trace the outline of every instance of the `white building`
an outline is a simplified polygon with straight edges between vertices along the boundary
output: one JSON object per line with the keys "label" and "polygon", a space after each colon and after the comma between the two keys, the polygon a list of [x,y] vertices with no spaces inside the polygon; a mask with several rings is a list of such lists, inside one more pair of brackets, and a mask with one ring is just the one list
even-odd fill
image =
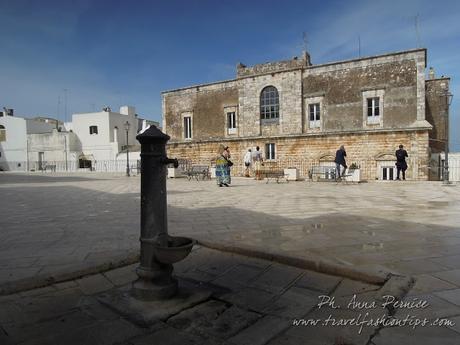
{"label": "white building", "polygon": [[10,170],[37,171],[41,170],[68,171],[88,170],[95,171],[125,171],[127,160],[126,154],[127,148],[130,152],[129,159],[130,166],[133,170],[140,164],[139,145],[136,139],[137,133],[145,129],[151,124],[159,125],[156,122],[138,118],[134,107],[128,106],[122,106],[119,112],[113,112],[110,108],[106,107],[100,112],[74,114],[71,122],[65,123],[63,128],[57,120],[49,119],[26,119],[18,117],[8,116],[0,116],[0,170]]}
{"label": "white building", "polygon": [[27,139],[26,135],[27,125],[25,119],[8,115],[4,112],[0,112],[0,170],[6,171],[11,170],[26,170],[27,154]]}
{"label": "white building", "polygon": [[[131,106],[123,106],[118,113],[112,111],[107,107],[100,112],[74,114],[72,117],[72,124],[66,124],[66,128],[71,129],[76,135],[81,143],[81,153],[78,158],[79,164],[79,168],[87,168],[98,171],[123,171],[126,166],[126,155],[120,157],[119,153],[127,148],[125,146],[133,147],[139,144],[136,139],[137,133],[154,122],[138,118],[135,112],[135,108]],[[138,158],[133,155],[133,161]]]}
{"label": "white building", "polygon": [[[449,164],[448,166],[449,170],[449,181],[456,182],[460,182],[460,152],[450,152],[448,156]],[[442,180],[443,173],[443,169],[445,160],[445,156],[442,152],[437,159],[439,160],[439,170],[440,170],[439,174],[440,175]]]}
{"label": "white building", "polygon": [[75,171],[78,167],[78,157],[81,151],[81,145],[76,135],[72,132],[63,132],[53,128],[50,132],[27,134],[28,148],[28,163],[29,171],[36,171],[48,169],[56,171]]}

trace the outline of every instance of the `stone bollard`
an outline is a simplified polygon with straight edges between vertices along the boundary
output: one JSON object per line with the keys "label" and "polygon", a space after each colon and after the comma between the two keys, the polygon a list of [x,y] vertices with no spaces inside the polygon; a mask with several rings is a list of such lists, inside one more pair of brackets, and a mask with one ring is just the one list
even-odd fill
{"label": "stone bollard", "polygon": [[172,276],[173,268],[172,264],[185,258],[190,252],[195,242],[194,240],[182,237],[173,237],[168,235],[166,179],[167,164],[173,163],[177,168],[178,164],[177,159],[167,159],[166,154],[166,144],[170,137],[159,130],[156,126],[152,126],[144,132],[136,137],[141,144],[141,234],[140,241],[141,245],[140,264],[136,271],[139,278],[132,285],[131,294],[134,298],[147,301],[152,300],[166,299],[175,295],[178,288],[177,280]]}

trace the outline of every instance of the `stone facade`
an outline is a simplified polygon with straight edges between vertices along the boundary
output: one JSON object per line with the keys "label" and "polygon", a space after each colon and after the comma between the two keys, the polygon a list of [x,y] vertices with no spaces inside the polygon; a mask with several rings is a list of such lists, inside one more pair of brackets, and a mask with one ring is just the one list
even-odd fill
{"label": "stone facade", "polygon": [[[431,151],[437,148],[430,145],[442,134],[439,129],[442,125],[438,93],[440,88],[449,89],[447,80],[425,80],[426,49],[408,51],[320,65],[312,65],[308,53],[299,59],[264,64],[247,67],[241,64],[237,65],[237,78],[233,80],[163,92],[163,129],[171,138],[168,148],[170,156],[188,159],[193,163],[212,164],[219,143],[224,142],[230,146],[235,161],[234,174],[242,173],[242,158],[247,149],[260,146],[263,152],[267,144],[275,144],[276,156],[266,164],[280,167],[297,166],[303,176],[308,176],[308,171],[315,165],[331,165],[337,149],[341,144],[346,146],[348,164],[355,163],[359,165],[366,180],[383,179],[382,170],[394,168],[394,153],[399,144],[403,144],[409,153],[408,179],[428,180]],[[278,93],[279,115],[275,118],[265,119],[261,114],[262,96],[265,87],[275,87]],[[184,117],[191,117],[192,134],[190,138],[184,137]],[[236,129],[227,130],[227,115],[230,111],[236,114]],[[318,115],[309,115],[316,108]]]}

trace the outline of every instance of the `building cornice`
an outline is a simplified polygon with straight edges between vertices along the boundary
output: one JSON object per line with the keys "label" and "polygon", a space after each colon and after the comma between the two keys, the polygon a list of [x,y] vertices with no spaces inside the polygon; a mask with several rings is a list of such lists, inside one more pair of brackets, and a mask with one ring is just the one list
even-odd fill
{"label": "building cornice", "polygon": [[239,137],[234,138],[224,137],[197,140],[181,141],[170,140],[167,145],[176,144],[190,145],[192,144],[216,142],[228,142],[256,140],[283,139],[301,138],[320,137],[329,136],[352,135],[373,134],[392,133],[407,132],[428,131],[432,129],[432,126],[425,126],[421,127],[409,127],[394,129],[396,128],[388,129],[367,129],[344,131],[333,131],[309,133],[304,133],[269,136],[261,136]]}

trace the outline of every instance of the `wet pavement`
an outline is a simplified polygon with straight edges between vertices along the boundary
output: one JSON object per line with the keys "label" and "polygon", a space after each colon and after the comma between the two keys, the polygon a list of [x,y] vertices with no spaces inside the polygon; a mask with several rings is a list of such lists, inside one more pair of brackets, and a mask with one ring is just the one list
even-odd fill
{"label": "wet pavement", "polygon": [[[288,345],[307,344],[326,345],[405,344],[409,342],[419,344],[457,344],[460,334],[450,327],[440,327],[432,325],[434,317],[444,317],[459,313],[460,307],[440,310],[436,315],[417,315],[417,320],[427,316],[430,324],[414,327],[409,324],[389,330],[378,323],[378,319],[390,321],[391,309],[384,305],[383,295],[393,294],[397,289],[362,283],[339,277],[322,274],[262,260],[196,247],[188,259],[175,266],[175,272],[178,277],[180,289],[194,288],[209,292],[210,296],[199,303],[147,324],[140,325],[121,316],[99,302],[102,297],[115,290],[129,292],[130,284],[136,277],[133,265],[31,291],[0,297],[0,344],[16,344],[120,344],[129,345],[152,344],[263,345]],[[405,315],[398,317],[398,311],[392,320],[404,320]],[[438,342],[433,342],[433,334]]]}

